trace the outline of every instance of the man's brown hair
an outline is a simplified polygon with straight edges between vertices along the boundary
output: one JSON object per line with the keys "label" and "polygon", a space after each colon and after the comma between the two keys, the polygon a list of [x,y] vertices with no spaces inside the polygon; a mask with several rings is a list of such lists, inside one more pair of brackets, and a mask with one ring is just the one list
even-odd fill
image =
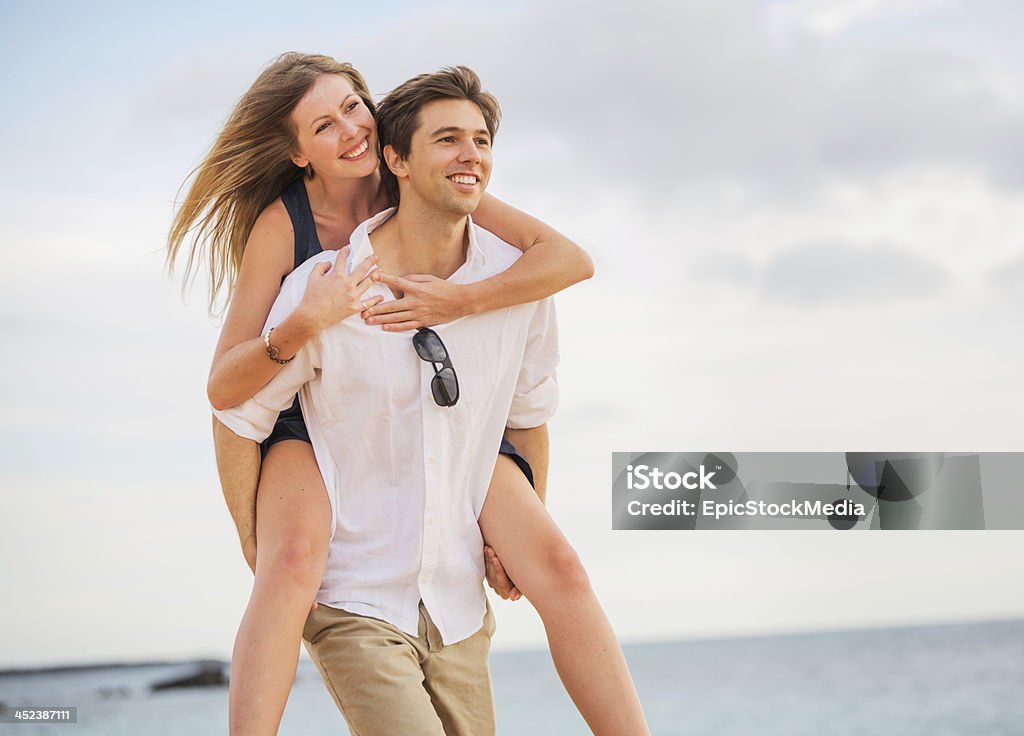
{"label": "man's brown hair", "polygon": [[398,181],[387,165],[383,155],[384,148],[390,145],[403,160],[410,154],[412,135],[420,125],[419,112],[424,105],[435,100],[447,99],[468,100],[479,106],[492,141],[496,134],[500,121],[500,108],[494,96],[482,90],[479,76],[466,66],[444,67],[436,73],[418,75],[400,85],[390,92],[378,105],[376,119],[378,138],[382,161],[381,175],[388,197],[394,205],[399,201]]}

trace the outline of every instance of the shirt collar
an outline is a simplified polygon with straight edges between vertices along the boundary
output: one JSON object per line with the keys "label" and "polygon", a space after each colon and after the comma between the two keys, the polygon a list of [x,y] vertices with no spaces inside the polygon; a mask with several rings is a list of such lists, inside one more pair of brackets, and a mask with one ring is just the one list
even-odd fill
{"label": "shirt collar", "polygon": [[[346,272],[351,273],[355,266],[374,253],[368,236],[386,221],[398,210],[394,206],[373,216],[359,225],[351,236]],[[476,229],[471,217],[467,216],[468,242],[466,261],[447,279],[454,283],[464,283],[474,280],[473,276],[486,266],[486,257],[478,241]]]}
{"label": "shirt collar", "polygon": [[346,272],[351,273],[355,266],[374,253],[369,238],[370,233],[389,219],[398,210],[394,206],[375,215],[361,223],[353,232],[350,238],[348,258]]}
{"label": "shirt collar", "polygon": [[458,283],[474,280],[474,276],[482,270],[486,264],[486,256],[478,241],[477,230],[471,216],[467,216],[468,244],[465,263],[455,272],[449,280]]}

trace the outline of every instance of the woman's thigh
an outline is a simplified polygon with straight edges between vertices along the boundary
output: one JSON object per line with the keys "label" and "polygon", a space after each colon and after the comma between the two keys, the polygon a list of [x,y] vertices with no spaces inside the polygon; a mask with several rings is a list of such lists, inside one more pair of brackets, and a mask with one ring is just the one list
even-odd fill
{"label": "woman's thigh", "polygon": [[286,440],[273,444],[263,459],[257,497],[257,566],[261,559],[260,553],[284,549],[305,551],[315,560],[325,560],[330,537],[331,509],[326,489],[310,444],[299,440]]}
{"label": "woman's thigh", "polygon": [[542,588],[554,582],[566,583],[565,577],[578,577],[584,574],[574,551],[517,465],[507,456],[499,455],[485,502],[478,520],[486,543],[493,547],[509,576],[526,597],[542,592]]}

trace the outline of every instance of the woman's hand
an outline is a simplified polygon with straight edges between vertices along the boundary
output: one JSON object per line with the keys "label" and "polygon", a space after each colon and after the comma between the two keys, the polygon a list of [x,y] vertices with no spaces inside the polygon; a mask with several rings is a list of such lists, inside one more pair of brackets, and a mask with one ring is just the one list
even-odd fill
{"label": "woman's hand", "polygon": [[383,283],[400,293],[400,298],[382,303],[364,310],[361,314],[368,325],[382,325],[385,331],[405,331],[449,322],[472,313],[469,295],[469,285],[454,284],[434,276],[416,274],[403,277],[395,276],[377,270],[370,275],[373,281]]}
{"label": "woman's hand", "polygon": [[369,256],[356,266],[350,275],[346,275],[344,266],[347,260],[349,247],[345,246],[339,252],[334,265],[327,262],[317,264],[308,278],[302,301],[296,311],[315,334],[354,314],[380,303],[384,297],[378,296],[364,302],[362,297],[373,282],[369,276],[377,261],[376,256]]}

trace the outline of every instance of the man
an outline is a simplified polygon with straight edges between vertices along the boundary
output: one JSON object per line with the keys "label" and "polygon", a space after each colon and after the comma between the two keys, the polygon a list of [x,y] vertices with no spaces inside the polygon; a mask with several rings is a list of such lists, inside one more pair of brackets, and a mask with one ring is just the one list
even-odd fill
{"label": "man", "polygon": [[[330,691],[355,733],[365,736],[398,734],[480,736],[495,732],[487,653],[494,624],[483,589],[483,543],[477,523],[505,426],[535,429],[540,435],[556,404],[557,342],[552,304],[547,300],[470,317],[416,333],[386,333],[354,315],[322,331],[253,400],[217,415],[234,432],[258,441],[269,434],[277,414],[299,389],[304,414],[332,507],[332,539],[318,605],[307,621],[303,637]],[[367,220],[353,233],[347,263],[334,265],[350,270],[372,252],[385,273],[425,273],[461,282],[481,280],[508,268],[520,252],[472,224],[470,217],[487,185],[491,168],[490,146],[500,118],[497,104],[470,69],[460,67],[414,78],[393,91],[379,108],[378,133],[387,167],[386,182],[399,207]],[[299,304],[310,270],[323,261],[334,263],[339,253],[330,250],[306,262],[287,279],[266,323],[269,330]],[[365,295],[394,296],[380,282]]]}

